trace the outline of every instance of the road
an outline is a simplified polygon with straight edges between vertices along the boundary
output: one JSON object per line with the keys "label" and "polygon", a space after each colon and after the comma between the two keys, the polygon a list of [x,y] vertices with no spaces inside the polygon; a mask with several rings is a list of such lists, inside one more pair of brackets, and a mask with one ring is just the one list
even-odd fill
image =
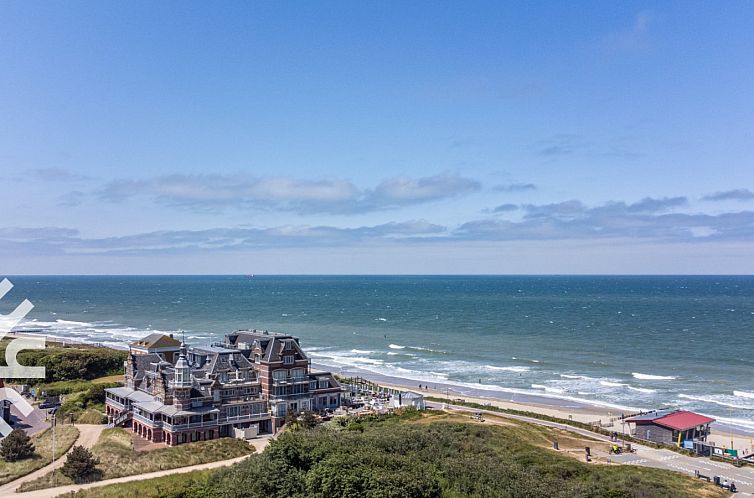
{"label": "road", "polygon": [[13,427],[23,429],[30,436],[50,427],[50,421],[46,418],[47,410],[41,410],[38,406],[34,406],[33,411],[27,416],[23,416],[13,404],[11,407],[11,415],[13,422]]}
{"label": "road", "polygon": [[[667,449],[656,449],[643,445],[632,443],[635,453],[611,456],[612,461],[623,464],[650,467],[679,472],[693,476],[696,469],[703,475],[711,477],[716,475],[734,482],[739,492],[737,496],[746,497],[754,497],[754,467],[744,467],[738,468],[731,464],[713,461],[707,458],[685,456]],[[460,411],[471,413],[480,411],[487,415],[501,417],[568,431],[583,436],[611,444],[609,437],[583,429],[563,424],[517,415],[488,410],[481,410],[450,404],[448,408],[454,411]],[[442,409],[443,404],[429,401],[426,406],[436,409]]]}

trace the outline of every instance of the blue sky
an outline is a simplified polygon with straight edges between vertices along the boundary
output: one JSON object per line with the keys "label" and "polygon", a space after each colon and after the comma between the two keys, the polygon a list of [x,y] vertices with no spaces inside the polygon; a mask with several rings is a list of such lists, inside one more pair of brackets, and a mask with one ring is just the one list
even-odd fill
{"label": "blue sky", "polygon": [[754,10],[749,2],[600,2],[276,2],[206,4],[197,2],[3,2],[0,6],[0,175],[4,188],[0,221],[0,258],[3,273],[754,273],[754,213]]}

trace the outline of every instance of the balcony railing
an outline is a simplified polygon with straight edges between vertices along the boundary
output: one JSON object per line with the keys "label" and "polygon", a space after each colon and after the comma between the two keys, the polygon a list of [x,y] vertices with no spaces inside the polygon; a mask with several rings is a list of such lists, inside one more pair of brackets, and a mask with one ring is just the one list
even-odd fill
{"label": "balcony railing", "polygon": [[106,398],[106,403],[119,408],[125,408],[130,405],[122,403],[112,398]]}
{"label": "balcony railing", "polygon": [[312,396],[312,393],[308,392],[297,393],[283,394],[276,394],[272,395],[273,401],[276,399],[287,399],[287,400],[299,398],[308,398]]}
{"label": "balcony railing", "polygon": [[133,412],[133,419],[154,427],[163,427],[163,420],[152,420],[140,414]]}
{"label": "balcony railing", "polygon": [[162,423],[164,428],[171,431],[183,430],[190,429],[210,427],[218,426],[218,419],[214,419],[210,421],[193,422],[180,424],[170,424],[166,422]]}
{"label": "balcony railing", "polygon": [[309,384],[311,380],[307,377],[287,377],[284,379],[273,379],[273,386],[297,385],[300,384]]}
{"label": "balcony railing", "polygon": [[270,416],[269,412],[263,412],[263,413],[240,415],[234,416],[220,417],[218,420],[219,423],[239,423],[269,418]]}

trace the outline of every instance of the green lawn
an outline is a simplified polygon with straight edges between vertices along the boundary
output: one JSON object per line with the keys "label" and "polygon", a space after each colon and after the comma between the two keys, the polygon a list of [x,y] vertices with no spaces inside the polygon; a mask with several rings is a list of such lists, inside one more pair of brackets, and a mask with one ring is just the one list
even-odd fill
{"label": "green lawn", "polygon": [[[36,434],[31,438],[35,448],[35,456],[29,459],[22,460],[17,462],[6,462],[0,459],[0,484],[4,484],[11,481],[28,474],[51,463],[52,459],[52,433],[51,429],[47,429],[40,433]],[[58,425],[55,430],[55,450],[57,459],[68,451],[78,437],[79,431],[75,427],[67,425]]]}
{"label": "green lawn", "polygon": [[[118,428],[104,430],[99,440],[91,450],[100,461],[98,467],[102,472],[102,478],[107,479],[195,465],[247,455],[254,452],[253,447],[244,441],[233,438],[224,438],[208,441],[197,442],[143,452],[134,452],[131,441],[132,437],[130,431]],[[22,485],[21,492],[52,487],[52,476],[48,475]],[[67,478],[57,475],[57,485],[72,484]]]}

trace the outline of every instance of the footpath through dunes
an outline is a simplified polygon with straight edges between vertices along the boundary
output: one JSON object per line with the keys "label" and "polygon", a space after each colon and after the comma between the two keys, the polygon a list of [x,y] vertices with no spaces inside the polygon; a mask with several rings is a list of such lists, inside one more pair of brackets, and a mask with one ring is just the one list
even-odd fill
{"label": "footpath through dunes", "polygon": [[[739,468],[731,464],[711,460],[707,458],[686,456],[666,449],[657,449],[638,444],[631,443],[636,452],[610,456],[611,462],[626,465],[633,465],[677,472],[693,477],[698,470],[700,474],[711,477],[720,476],[722,480],[735,482],[739,492],[739,496],[754,496],[754,468],[747,466]],[[583,429],[565,424],[518,415],[495,411],[467,407],[456,405],[446,405],[449,410],[464,413],[473,413],[480,412],[487,415],[520,421],[541,426],[555,428],[605,443],[610,443],[610,439],[606,436]],[[428,402],[426,406],[438,409],[444,404],[435,402]]]}
{"label": "footpath through dunes", "polygon": [[12,496],[17,488],[26,482],[30,482],[42,477],[59,468],[64,464],[66,457],[70,452],[74,445],[79,445],[91,449],[97,441],[101,433],[105,426],[101,425],[90,425],[82,424],[76,426],[79,432],[79,436],[69,450],[63,455],[53,462],[35,471],[20,478],[0,486],[0,497]]}
{"label": "footpath through dunes", "polygon": [[[12,494],[12,496],[20,498],[52,498],[65,495],[71,495],[82,490],[90,490],[109,485],[123,484],[135,481],[141,481],[163,477],[176,474],[180,474],[203,470],[217,469],[235,464],[247,459],[252,455],[247,455],[230,459],[185,467],[181,467],[167,470],[128,476],[105,480],[84,484],[78,484],[62,486]],[[261,438],[250,441],[257,454],[264,451],[271,441],[271,438]],[[0,496],[7,496],[0,491]]]}

